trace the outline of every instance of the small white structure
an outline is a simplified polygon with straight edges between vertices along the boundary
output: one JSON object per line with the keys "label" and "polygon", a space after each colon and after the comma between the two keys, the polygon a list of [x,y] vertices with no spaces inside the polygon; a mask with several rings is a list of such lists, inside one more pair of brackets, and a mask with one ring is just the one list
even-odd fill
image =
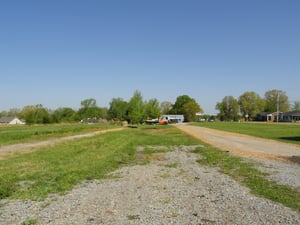
{"label": "small white structure", "polygon": [[21,120],[14,116],[10,117],[1,117],[0,120],[0,124],[16,125],[24,125],[25,123],[25,122]]}
{"label": "small white structure", "polygon": [[182,115],[163,115],[162,118],[166,120],[170,123],[183,123],[184,121],[184,116]]}

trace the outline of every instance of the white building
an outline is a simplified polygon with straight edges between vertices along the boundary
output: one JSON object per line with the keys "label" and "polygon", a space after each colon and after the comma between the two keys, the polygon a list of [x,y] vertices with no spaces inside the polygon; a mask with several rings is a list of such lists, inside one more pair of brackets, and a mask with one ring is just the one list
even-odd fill
{"label": "white building", "polygon": [[162,118],[166,120],[170,123],[183,123],[184,121],[184,116],[182,115],[163,115]]}
{"label": "white building", "polygon": [[25,123],[25,122],[21,120],[14,116],[10,117],[1,117],[0,120],[0,124],[16,125],[24,125]]}

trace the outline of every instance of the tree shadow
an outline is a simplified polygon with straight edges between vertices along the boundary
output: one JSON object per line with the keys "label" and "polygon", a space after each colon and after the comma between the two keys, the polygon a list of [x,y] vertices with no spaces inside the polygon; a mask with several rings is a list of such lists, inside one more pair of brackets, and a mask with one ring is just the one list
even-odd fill
{"label": "tree shadow", "polygon": [[295,141],[300,142],[300,136],[295,136],[293,137],[280,137],[280,139],[284,140]]}
{"label": "tree shadow", "polygon": [[300,156],[290,156],[292,157],[288,157],[288,160],[294,163],[300,164]]}

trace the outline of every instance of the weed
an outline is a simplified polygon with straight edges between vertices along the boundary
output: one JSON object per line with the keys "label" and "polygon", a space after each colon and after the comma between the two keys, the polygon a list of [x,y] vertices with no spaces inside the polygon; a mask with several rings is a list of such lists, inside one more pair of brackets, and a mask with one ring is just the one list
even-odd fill
{"label": "weed", "polygon": [[128,220],[136,220],[140,219],[140,216],[138,215],[127,215]]}
{"label": "weed", "polygon": [[170,168],[177,168],[179,165],[180,164],[176,162],[174,163],[173,163],[165,165],[165,167]]}
{"label": "weed", "polygon": [[26,219],[23,223],[22,221],[21,225],[34,225],[38,223],[38,221],[39,220],[30,218],[28,219]]}

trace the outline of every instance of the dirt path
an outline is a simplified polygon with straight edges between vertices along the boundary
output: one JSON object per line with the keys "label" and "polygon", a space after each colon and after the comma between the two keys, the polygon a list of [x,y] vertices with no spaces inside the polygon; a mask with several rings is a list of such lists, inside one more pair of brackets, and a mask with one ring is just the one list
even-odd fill
{"label": "dirt path", "polygon": [[256,158],[260,158],[272,160],[283,161],[289,161],[293,162],[300,163],[300,146],[280,142],[266,139],[259,138],[251,136],[217,130],[184,124],[177,124],[176,126],[183,131],[205,142],[222,150],[231,152],[231,153],[247,157]]}
{"label": "dirt path", "polygon": [[119,131],[125,128],[113,128],[115,129],[110,129],[93,132],[84,134],[81,134],[52,139],[38,142],[16,144],[0,147],[0,160],[2,160],[10,157],[17,153],[25,153],[33,151],[38,148],[46,146],[53,145],[60,142],[68,140],[72,140],[85,137],[91,137],[96,135],[99,134],[110,132]]}

